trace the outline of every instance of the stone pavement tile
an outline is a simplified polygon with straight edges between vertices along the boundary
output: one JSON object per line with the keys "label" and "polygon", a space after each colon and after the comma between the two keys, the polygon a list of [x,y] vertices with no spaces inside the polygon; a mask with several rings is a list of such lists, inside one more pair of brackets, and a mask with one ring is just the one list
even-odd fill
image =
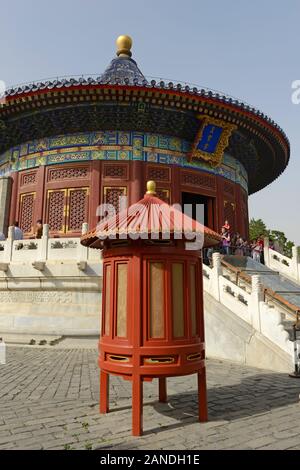
{"label": "stone pavement tile", "polygon": [[23,433],[13,434],[8,434],[4,436],[0,437],[0,444],[13,443],[24,438],[27,438],[32,437],[32,433],[30,432],[21,432]]}
{"label": "stone pavement tile", "polygon": [[260,437],[250,440],[248,440],[247,445],[249,447],[253,449],[258,449],[266,446],[270,444],[274,444],[276,441],[276,440],[273,436],[269,435],[270,436],[264,436]]}
{"label": "stone pavement tile", "polygon": [[[289,449],[296,446],[300,446],[300,435],[292,437],[283,439],[281,439],[277,440],[276,445],[277,445],[277,449],[286,450],[284,449]],[[262,448],[265,450],[265,447]]]}
{"label": "stone pavement tile", "polygon": [[175,448],[181,446],[187,449],[258,448],[281,445],[297,447],[299,443],[297,434],[300,424],[299,392],[300,386],[283,374],[246,367],[224,361],[207,360],[209,409],[210,422],[201,424],[197,420],[197,387],[196,376],[168,378],[168,404],[159,404],[157,380],[144,384],[144,437],[136,439],[131,436],[131,384],[117,377],[112,377],[110,391],[110,403],[112,410],[108,415],[100,415],[98,411],[99,383],[99,373],[97,365],[97,352],[93,350],[54,350],[15,348],[10,348],[10,368],[0,368],[0,381],[5,392],[0,398],[0,440],[3,432],[16,435],[7,443],[0,442],[0,448],[31,448],[75,448],[96,447],[117,449],[136,448]]}

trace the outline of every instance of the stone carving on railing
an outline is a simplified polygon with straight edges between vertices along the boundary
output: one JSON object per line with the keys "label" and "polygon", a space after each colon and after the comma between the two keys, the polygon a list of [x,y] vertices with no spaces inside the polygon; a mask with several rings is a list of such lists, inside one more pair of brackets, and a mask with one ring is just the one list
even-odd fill
{"label": "stone carving on railing", "polygon": [[16,250],[34,250],[38,249],[38,244],[32,241],[29,242],[21,241],[17,243],[15,241],[14,248]]}
{"label": "stone carving on railing", "polygon": [[76,249],[78,245],[78,242],[74,240],[70,239],[66,241],[60,241],[56,240],[52,242],[51,243],[50,245],[51,249],[65,249],[67,248]]}
{"label": "stone carving on railing", "polygon": [[251,279],[252,283],[246,291],[245,286],[241,287],[233,282],[228,275],[226,268],[221,266],[221,258],[219,253],[213,253],[213,268],[204,265],[204,290],[232,312],[252,326],[257,331],[280,347],[289,354],[293,355],[293,343],[289,340],[289,336],[282,323],[283,320],[279,309],[275,304],[270,307],[264,298],[264,289],[260,275],[253,275]]}
{"label": "stone carving on railing", "polygon": [[269,239],[265,237],[264,244],[264,254],[265,262],[266,266],[282,274],[295,281],[300,282],[300,259],[298,247],[293,246],[292,251],[292,259],[270,248],[269,243]]}
{"label": "stone carving on railing", "polygon": [[[8,238],[0,243],[0,271],[6,271],[9,263],[20,262],[29,262],[35,269],[40,271],[44,270],[46,262],[57,262],[65,260],[74,261],[79,271],[86,271],[88,260],[93,261],[100,260],[101,258],[99,251],[90,249],[81,245],[79,238],[68,238],[54,239],[49,237],[49,225],[43,224],[43,235],[41,239],[34,239],[14,240],[14,227],[9,228]],[[82,227],[82,233],[88,232],[88,224],[84,223]]]}

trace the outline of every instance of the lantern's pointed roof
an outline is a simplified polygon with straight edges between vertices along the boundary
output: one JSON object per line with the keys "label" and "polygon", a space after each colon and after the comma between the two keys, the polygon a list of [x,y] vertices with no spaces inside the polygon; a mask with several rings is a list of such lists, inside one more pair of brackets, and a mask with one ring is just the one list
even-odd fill
{"label": "lantern's pointed roof", "polygon": [[112,84],[116,83],[129,85],[146,84],[148,83],[146,79],[140,70],[137,64],[131,57],[132,53],[131,54],[132,41],[130,37],[122,35],[124,36],[119,36],[116,42],[117,46],[117,58],[114,58],[101,76],[100,79],[102,83]]}
{"label": "lantern's pointed roof", "polygon": [[170,206],[156,196],[155,189],[155,184],[152,180],[147,183],[147,191],[143,199],[128,208],[123,210],[118,214],[111,217],[107,217],[100,221],[95,229],[82,236],[81,243],[92,248],[102,248],[104,240],[111,239],[125,239],[130,238],[134,239],[138,238],[155,240],[160,239],[164,240],[177,239],[182,239],[186,241],[195,241],[195,237],[204,247],[216,245],[221,241],[220,235],[186,215],[178,209]]}

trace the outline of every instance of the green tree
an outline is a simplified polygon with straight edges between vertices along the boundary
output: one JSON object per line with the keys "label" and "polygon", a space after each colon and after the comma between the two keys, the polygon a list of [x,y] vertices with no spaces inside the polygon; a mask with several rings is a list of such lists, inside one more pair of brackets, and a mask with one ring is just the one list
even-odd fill
{"label": "green tree", "polygon": [[271,230],[270,233],[270,240],[275,241],[273,242],[277,241],[281,247],[285,256],[292,257],[292,248],[294,245],[294,243],[288,240],[284,233],[280,231],[276,230]]}
{"label": "green tree", "polygon": [[270,232],[267,228],[265,224],[262,219],[256,219],[252,218],[250,221],[249,228],[250,240],[255,240],[262,235],[268,237]]}
{"label": "green tree", "polygon": [[272,241],[278,243],[282,249],[284,255],[290,257],[292,256],[292,248],[294,245],[294,243],[288,240],[283,231],[275,230],[269,230],[265,224],[262,219],[257,219],[251,218],[249,226],[250,240],[254,240],[261,236],[268,237]]}

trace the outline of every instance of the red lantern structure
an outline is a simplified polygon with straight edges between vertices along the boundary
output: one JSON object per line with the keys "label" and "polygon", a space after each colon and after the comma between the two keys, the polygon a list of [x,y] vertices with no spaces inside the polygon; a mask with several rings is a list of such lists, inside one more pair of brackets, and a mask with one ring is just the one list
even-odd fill
{"label": "red lantern structure", "polygon": [[155,196],[155,182],[147,182],[147,192],[142,200],[112,218],[100,222],[95,230],[82,236],[81,243],[92,248],[103,248],[103,271],[102,330],[99,345],[100,387],[100,413],[107,413],[109,409],[109,374],[115,374],[132,381],[132,433],[137,436],[142,434],[142,423],[143,381],[159,378],[159,400],[163,402],[167,400],[166,377],[198,373],[199,421],[207,421],[207,415],[202,275],[202,261],[200,248],[187,250],[186,245],[188,235],[192,232],[204,240],[204,246],[210,246],[220,242],[220,236],[167,204]]}

